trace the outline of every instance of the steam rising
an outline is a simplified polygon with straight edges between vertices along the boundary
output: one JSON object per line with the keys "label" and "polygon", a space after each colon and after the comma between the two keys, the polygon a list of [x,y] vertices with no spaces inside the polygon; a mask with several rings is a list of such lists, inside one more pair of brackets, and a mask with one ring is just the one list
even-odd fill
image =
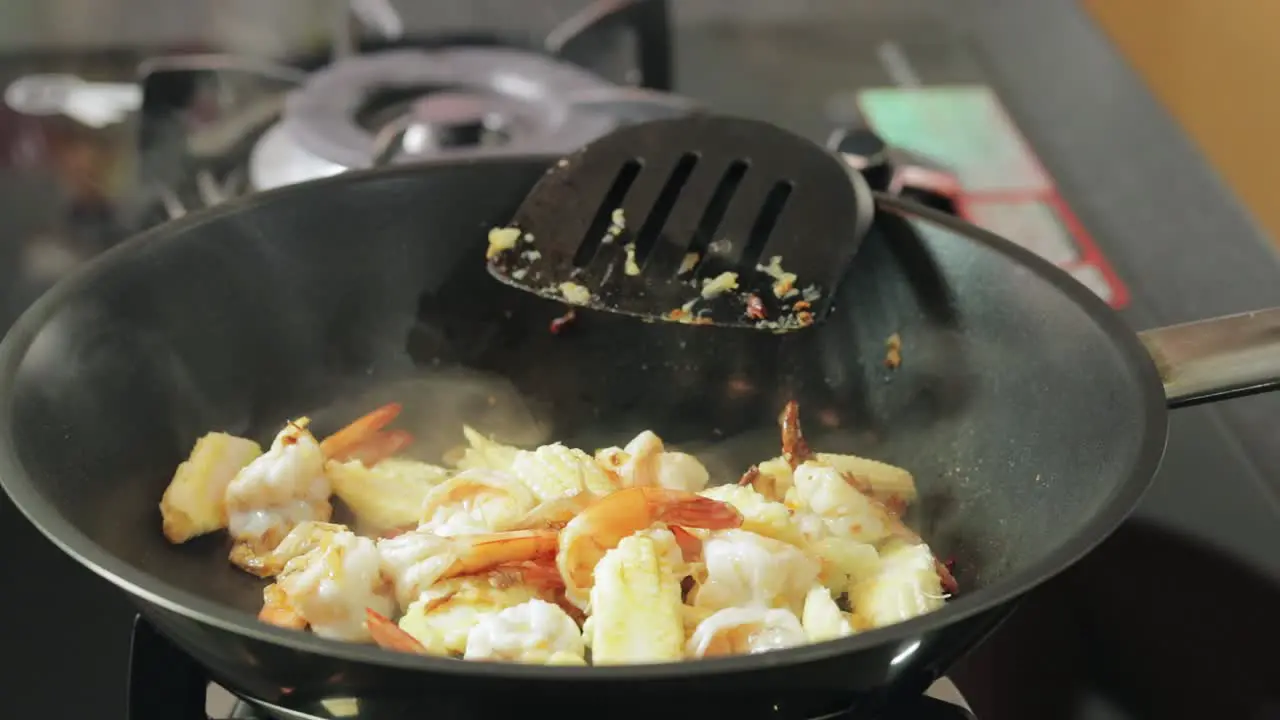
{"label": "steam rising", "polygon": [[380,384],[375,388],[357,395],[346,397],[313,415],[319,432],[330,432],[375,407],[388,402],[399,402],[404,407],[394,426],[411,432],[415,439],[405,455],[437,464],[445,454],[463,444],[462,425],[468,425],[504,443],[524,447],[531,447],[552,441],[552,430],[549,421],[534,411],[511,382],[500,376],[458,368],[433,370],[414,377]]}
{"label": "steam rising", "polygon": [[[634,429],[603,423],[581,428],[553,428],[550,408],[540,408],[526,399],[509,380],[497,375],[459,368],[429,370],[411,378],[381,383],[365,392],[350,395],[312,414],[317,434],[327,434],[383,403],[400,402],[404,408],[393,426],[410,432],[415,438],[404,455],[432,463],[441,463],[465,443],[461,427],[466,424],[504,444],[528,448],[559,441],[590,453],[604,447],[625,445],[635,434]],[[712,485],[736,482],[749,465],[779,455],[780,443],[776,430],[762,429],[730,437],[715,437],[710,427],[706,440],[667,447],[696,455],[710,471]],[[662,427],[651,427],[656,432],[662,436]]]}

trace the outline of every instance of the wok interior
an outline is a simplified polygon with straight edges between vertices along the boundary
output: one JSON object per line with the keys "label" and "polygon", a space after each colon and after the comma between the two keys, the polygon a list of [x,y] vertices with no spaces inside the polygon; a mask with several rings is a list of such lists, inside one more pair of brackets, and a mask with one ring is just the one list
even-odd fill
{"label": "wok interior", "polygon": [[[462,421],[518,444],[558,439],[592,448],[625,441],[643,427],[703,456],[718,482],[732,482],[749,464],[778,454],[777,413],[788,398],[798,398],[811,444],[821,451],[859,453],[912,470],[922,495],[912,521],[941,557],[954,557],[962,592],[989,585],[1037,561],[1076,534],[1130,475],[1144,431],[1139,379],[1113,341],[1072,300],[996,251],[943,231],[909,232],[901,220],[885,219],[861,252],[826,325],[794,336],[640,322],[627,317],[582,312],[568,334],[552,335],[547,326],[564,308],[491,281],[482,266],[486,229],[504,222],[545,166],[531,161],[402,171],[305,185],[257,197],[243,206],[166,228],[106,258],[66,296],[31,344],[19,369],[11,410],[14,442],[31,483],[82,533],[136,569],[251,613],[259,607],[261,582],[229,566],[220,534],[174,548],[161,537],[157,502],[172,473],[200,434],[215,429],[269,440],[285,418],[310,413],[322,434],[386,399],[406,404],[400,423],[420,438],[412,454],[431,460],[460,441]],[[885,340],[895,332],[902,338],[902,367],[884,367]]]}

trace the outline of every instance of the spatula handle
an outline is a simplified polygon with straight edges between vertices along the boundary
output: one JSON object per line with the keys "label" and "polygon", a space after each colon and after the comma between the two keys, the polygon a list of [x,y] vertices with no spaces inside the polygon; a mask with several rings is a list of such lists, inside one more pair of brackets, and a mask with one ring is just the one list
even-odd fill
{"label": "spatula handle", "polygon": [[1280,389],[1280,308],[1271,308],[1149,330],[1139,333],[1139,337],[1153,358],[1163,381],[1169,407],[1179,407]]}

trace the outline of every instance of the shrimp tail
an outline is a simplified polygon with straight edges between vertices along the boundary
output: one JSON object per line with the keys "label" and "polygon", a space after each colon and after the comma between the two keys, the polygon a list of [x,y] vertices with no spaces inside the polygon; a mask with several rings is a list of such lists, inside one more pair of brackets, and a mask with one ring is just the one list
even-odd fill
{"label": "shrimp tail", "polygon": [[958,583],[947,563],[943,561],[935,559],[935,570],[939,577],[942,588],[949,594],[954,594],[958,592],[959,588]]}
{"label": "shrimp tail", "polygon": [[680,548],[684,561],[688,563],[698,562],[701,558],[702,554],[702,540],[684,528],[677,525],[668,526],[675,539],[677,544]]}
{"label": "shrimp tail", "polygon": [[394,621],[370,608],[366,608],[366,626],[375,644],[384,649],[413,654],[428,654],[426,649],[418,640],[398,626]]}
{"label": "shrimp tail", "polygon": [[460,552],[448,570],[442,575],[442,579],[483,572],[502,565],[554,557],[558,549],[558,532],[554,530],[519,530],[471,537],[467,548]]}
{"label": "shrimp tail", "polygon": [[366,467],[372,468],[381,461],[397,454],[412,443],[413,438],[411,434],[403,430],[380,431],[347,454],[346,459],[359,461]]}
{"label": "shrimp tail", "polygon": [[586,619],[586,615],[565,598],[565,581],[556,565],[553,556],[536,560],[500,565],[489,574],[490,583],[495,587],[501,589],[523,585],[532,587],[547,600],[553,602],[563,610],[581,627]]}
{"label": "shrimp tail", "polygon": [[[661,502],[657,510],[656,519],[669,525],[682,526],[713,530],[740,528],[743,522],[742,514],[733,506],[727,503],[690,493],[666,490],[660,494],[667,496]],[[657,487],[650,490],[662,490]]]}
{"label": "shrimp tail", "polygon": [[782,449],[783,456],[793,470],[815,456],[803,436],[799,416],[799,405],[797,401],[792,400],[787,402],[779,418],[779,424],[781,429]]}
{"label": "shrimp tail", "polygon": [[564,581],[552,558],[497,565],[490,575],[490,583],[500,589],[520,585],[529,585],[543,591],[554,592],[562,590],[565,585]]}
{"label": "shrimp tail", "polygon": [[379,434],[382,429],[393,421],[400,414],[402,407],[400,403],[393,402],[384,405],[361,417],[321,441],[321,450],[327,458],[338,460],[346,460],[359,448]]}

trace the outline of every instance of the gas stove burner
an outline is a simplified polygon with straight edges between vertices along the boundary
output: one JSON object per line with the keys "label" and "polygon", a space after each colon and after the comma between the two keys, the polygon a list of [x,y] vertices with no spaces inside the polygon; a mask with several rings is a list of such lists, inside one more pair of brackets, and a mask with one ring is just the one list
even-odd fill
{"label": "gas stove burner", "polygon": [[388,162],[499,155],[564,154],[625,123],[684,114],[695,108],[690,100],[669,94],[614,85],[579,67],[528,51],[493,47],[434,50],[396,50],[349,58],[316,72],[286,99],[283,117],[263,135],[249,158],[249,177],[254,189],[266,189]]}

